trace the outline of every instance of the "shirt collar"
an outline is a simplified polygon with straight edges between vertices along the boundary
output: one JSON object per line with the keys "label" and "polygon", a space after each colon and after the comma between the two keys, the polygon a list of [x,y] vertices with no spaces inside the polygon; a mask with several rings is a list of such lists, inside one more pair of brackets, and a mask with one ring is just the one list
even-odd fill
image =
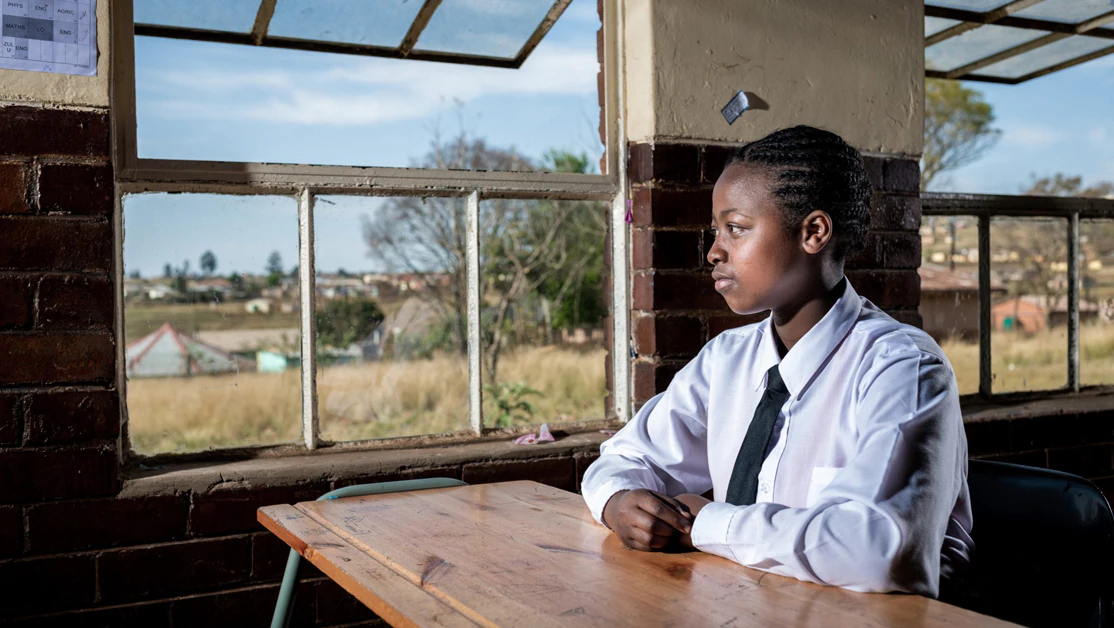
{"label": "shirt collar", "polygon": [[851,329],[860,314],[862,300],[848,280],[844,279],[844,292],[825,316],[799,340],[782,360],[779,355],[773,329],[772,316],[766,319],[761,329],[763,333],[755,363],[755,391],[765,387],[767,371],[774,365],[779,365],[779,371],[786,386],[793,398],[799,398],[814,378],[820,368]]}

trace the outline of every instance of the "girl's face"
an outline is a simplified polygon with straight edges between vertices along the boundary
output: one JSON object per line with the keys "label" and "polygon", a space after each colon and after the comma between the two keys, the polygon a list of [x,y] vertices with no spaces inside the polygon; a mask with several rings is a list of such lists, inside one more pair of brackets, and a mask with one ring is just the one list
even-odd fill
{"label": "girl's face", "polygon": [[799,301],[808,282],[810,255],[806,249],[807,231],[806,227],[788,229],[771,192],[774,177],[767,171],[745,163],[738,163],[727,167],[717,181],[713,192],[712,229],[715,240],[707,255],[708,262],[714,266],[713,275],[716,289],[725,299],[731,310],[738,314],[752,314],[775,309]]}

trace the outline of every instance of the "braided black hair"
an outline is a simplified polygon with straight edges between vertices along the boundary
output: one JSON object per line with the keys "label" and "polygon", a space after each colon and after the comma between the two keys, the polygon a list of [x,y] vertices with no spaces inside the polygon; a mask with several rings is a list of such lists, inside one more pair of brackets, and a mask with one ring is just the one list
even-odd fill
{"label": "braided black hair", "polygon": [[727,161],[727,166],[740,163],[751,164],[768,169],[774,176],[773,193],[787,227],[795,229],[808,214],[817,209],[828,212],[833,224],[833,241],[837,258],[843,259],[864,247],[869,223],[869,206],[872,190],[860,153],[836,134],[809,126],[801,125],[776,131],[759,140],[747,144],[737,150]]}

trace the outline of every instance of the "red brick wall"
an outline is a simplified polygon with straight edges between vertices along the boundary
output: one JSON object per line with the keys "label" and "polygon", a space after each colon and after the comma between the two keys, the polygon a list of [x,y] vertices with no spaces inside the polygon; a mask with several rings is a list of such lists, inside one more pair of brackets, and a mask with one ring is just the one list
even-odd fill
{"label": "red brick wall", "polygon": [[[665,389],[675,373],[696,354],[706,342],[724,330],[761,320],[762,316],[744,317],[733,314],[713,287],[705,257],[712,243],[706,234],[710,218],[712,188],[733,148],[728,146],[661,142],[630,145],[628,173],[631,182],[632,214],[631,246],[632,278],[632,315],[634,396],[638,405]],[[866,249],[848,262],[848,276],[858,291],[899,320],[920,326],[919,303],[920,224],[919,169],[915,159],[866,157],[865,163],[875,189],[871,215],[871,231]]]}
{"label": "red brick wall", "polygon": [[1052,469],[1079,475],[1092,481],[1110,500],[1114,499],[1114,410],[1077,414],[972,422],[965,424],[970,457]]}

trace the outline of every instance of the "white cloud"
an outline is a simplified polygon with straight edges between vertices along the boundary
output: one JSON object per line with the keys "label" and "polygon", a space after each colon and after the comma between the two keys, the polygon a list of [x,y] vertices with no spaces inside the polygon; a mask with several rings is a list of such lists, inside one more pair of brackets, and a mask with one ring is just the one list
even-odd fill
{"label": "white cloud", "polygon": [[1037,126],[1018,126],[1010,128],[1008,127],[1003,130],[1003,144],[1024,148],[1042,148],[1059,142],[1063,137],[1060,132],[1050,128]]}
{"label": "white cloud", "polygon": [[288,88],[294,85],[292,74],[283,71],[249,72],[224,71],[220,70],[188,71],[177,70],[160,73],[158,78],[168,84],[176,86],[215,92],[232,89],[255,88]]}
{"label": "white cloud", "polygon": [[153,108],[166,117],[264,121],[295,124],[360,125],[424,118],[454,102],[464,103],[490,95],[578,95],[595,93],[598,65],[595,52],[551,46],[536,51],[519,70],[381,59],[346,60],[315,72],[276,69],[262,72],[200,69],[159,73],[158,78],[164,84],[152,91],[157,95]]}
{"label": "white cloud", "polygon": [[1101,126],[1097,126],[1090,129],[1087,134],[1089,140],[1096,144],[1104,144],[1108,136],[1105,127]]}

